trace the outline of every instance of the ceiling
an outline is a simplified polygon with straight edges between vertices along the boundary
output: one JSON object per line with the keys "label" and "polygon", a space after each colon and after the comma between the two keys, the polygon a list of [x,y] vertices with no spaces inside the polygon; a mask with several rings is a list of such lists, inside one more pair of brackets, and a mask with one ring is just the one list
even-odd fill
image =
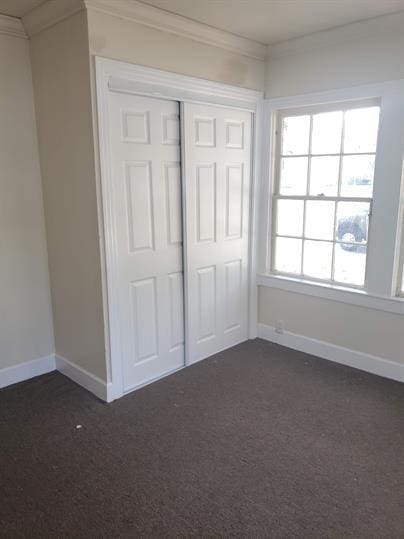
{"label": "ceiling", "polygon": [[404,10],[404,0],[143,0],[143,2],[154,6],[238,35],[246,37],[264,44],[272,44],[365,19]]}
{"label": "ceiling", "polygon": [[47,0],[0,0],[0,14],[7,15],[20,18],[36,7],[45,2]]}
{"label": "ceiling", "polygon": [[[188,18],[256,41],[265,44],[273,44],[294,38],[358,21],[404,10],[404,0],[143,0],[143,2],[165,10]],[[21,17],[47,0],[0,0],[0,13],[16,17]],[[116,0],[110,0],[112,4]]]}

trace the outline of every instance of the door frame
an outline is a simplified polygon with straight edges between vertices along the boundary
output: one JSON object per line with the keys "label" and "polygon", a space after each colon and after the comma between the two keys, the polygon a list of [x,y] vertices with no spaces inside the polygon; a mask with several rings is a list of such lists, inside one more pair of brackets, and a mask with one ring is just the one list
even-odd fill
{"label": "door frame", "polygon": [[[110,91],[171,100],[179,102],[181,110],[184,102],[237,108],[251,112],[253,129],[252,138],[249,244],[249,339],[257,337],[257,305],[258,301],[257,276],[257,254],[259,230],[260,182],[262,175],[262,166],[263,96],[262,92],[214,82],[96,56],[95,61],[95,72],[98,120],[98,137],[100,168],[99,189],[101,201],[99,209],[103,280],[106,285],[104,292],[104,310],[107,357],[109,356],[107,394],[107,402],[113,401],[127,393],[123,389],[123,359],[119,318],[116,240],[116,228],[113,211],[114,189],[111,167],[111,153],[109,141],[109,115],[108,96]],[[184,163],[183,144],[181,144],[181,176],[184,177]],[[185,247],[186,215],[183,211],[183,243]],[[188,366],[187,349],[187,336],[185,331],[185,366]],[[186,276],[184,274],[184,296],[187,290]],[[184,196],[185,182],[182,182],[183,200]],[[181,124],[181,139],[183,136],[183,128]],[[185,309],[184,316],[185,321],[187,314]]]}

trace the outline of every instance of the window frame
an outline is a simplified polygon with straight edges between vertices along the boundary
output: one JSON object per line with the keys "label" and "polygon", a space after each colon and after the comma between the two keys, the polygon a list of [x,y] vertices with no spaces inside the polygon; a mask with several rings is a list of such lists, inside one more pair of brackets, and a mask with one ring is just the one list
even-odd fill
{"label": "window frame", "polygon": [[[401,229],[399,214],[400,197],[403,201],[402,176],[404,144],[404,79],[379,83],[269,99],[264,101],[261,169],[262,173],[259,193],[260,205],[258,220],[260,232],[257,253],[257,281],[260,286],[267,286],[355,305],[367,306],[398,314],[404,314],[404,296],[398,296],[398,277],[401,273],[400,258],[404,252],[404,244],[400,252],[398,245],[398,234]],[[274,168],[276,152],[276,114],[283,110],[300,109],[305,106],[312,107],[319,105],[323,111],[335,109],[336,104],[342,105],[345,101],[350,103],[348,108],[352,108],[352,102],[357,100],[360,107],[368,100],[380,99],[380,111],[378,141],[375,168],[371,232],[372,238],[369,233],[366,280],[365,288],[358,288],[311,279],[277,274],[271,271],[272,263],[273,198],[275,173]]]}
{"label": "window frame", "polygon": [[402,184],[402,194],[400,210],[400,218],[401,224],[399,232],[399,242],[398,249],[399,253],[398,260],[397,283],[396,295],[404,300],[404,169],[403,167]]}
{"label": "window frame", "polygon": [[401,258],[400,268],[398,275],[397,298],[402,298],[404,301],[404,254],[402,251],[400,259]]}
{"label": "window frame", "polygon": [[[353,197],[341,196],[342,158],[346,155],[374,155],[376,160],[378,145],[377,140],[375,152],[343,152],[344,134],[344,123],[343,125],[339,152],[326,154],[312,154],[311,147],[313,123],[312,119],[315,114],[327,112],[354,110],[369,107],[381,107],[381,98],[367,98],[367,99],[329,103],[320,105],[309,105],[287,109],[276,110],[274,114],[275,130],[273,135],[274,141],[273,187],[271,198],[271,203],[273,210],[271,214],[270,261],[269,270],[270,274],[275,275],[295,278],[303,280],[362,290],[366,288],[366,283],[368,260],[367,251],[369,242],[371,238],[371,232],[373,201],[373,192],[371,197]],[[337,241],[335,234],[338,202],[361,202],[369,204],[369,216],[366,246],[366,255],[364,285],[346,283],[333,279],[335,267],[335,245],[348,242]],[[281,166],[282,156],[282,122],[285,117],[294,117],[310,115],[309,144],[308,153],[300,155],[308,158],[308,174],[305,195],[280,195]],[[303,219],[301,266],[300,274],[280,271],[275,269],[276,237],[296,238],[292,236],[282,235],[277,236],[277,204],[278,200],[298,200],[304,202]],[[338,178],[338,190],[336,196],[318,196],[309,194],[310,180],[309,176],[311,156],[323,157],[336,156],[340,158]],[[326,240],[305,237],[306,213],[307,201],[326,201],[335,202],[333,240]],[[331,279],[326,279],[310,276],[303,273],[304,255],[304,248],[306,240],[332,243]],[[298,155],[294,155],[290,158],[300,157]]]}

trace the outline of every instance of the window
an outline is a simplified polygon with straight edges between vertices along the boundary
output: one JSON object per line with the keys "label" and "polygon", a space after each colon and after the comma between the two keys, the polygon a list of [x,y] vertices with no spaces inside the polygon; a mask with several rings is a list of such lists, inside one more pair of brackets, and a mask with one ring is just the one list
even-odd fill
{"label": "window", "polygon": [[272,271],[306,279],[338,283],[346,286],[363,287],[365,283],[369,224],[372,211],[373,183],[380,108],[378,101],[371,100],[359,103],[285,110],[277,113],[277,128],[273,212]]}

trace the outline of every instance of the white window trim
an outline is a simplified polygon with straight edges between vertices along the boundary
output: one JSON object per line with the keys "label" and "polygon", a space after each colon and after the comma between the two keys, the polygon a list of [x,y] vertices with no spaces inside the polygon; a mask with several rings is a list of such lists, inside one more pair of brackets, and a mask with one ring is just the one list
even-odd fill
{"label": "white window trim", "polygon": [[[400,314],[404,314],[404,298],[396,296],[401,272],[397,235],[390,232],[401,230],[400,201],[402,197],[402,187],[401,174],[403,165],[404,139],[404,80],[399,80],[311,94],[272,99],[265,102],[264,148],[270,149],[263,152],[263,178],[260,214],[261,230],[258,266],[258,285],[269,286],[312,295]],[[366,289],[357,289],[341,285],[319,282],[275,274],[268,271],[271,267],[272,207],[275,179],[275,142],[276,114],[283,109],[322,105],[326,108],[339,102],[359,100],[362,104],[367,99],[379,99],[381,107],[375,173],[372,215],[372,238],[368,246],[368,260]]]}
{"label": "white window trim", "polygon": [[290,292],[302,294],[362,307],[378,310],[391,313],[404,315],[404,298],[400,297],[387,297],[371,294],[361,289],[348,288],[334,284],[330,284],[326,282],[319,282],[290,277],[282,275],[270,274],[259,274],[257,280],[259,286],[274,288]]}
{"label": "white window trim", "polygon": [[[335,111],[346,111],[358,108],[373,107],[380,107],[379,99],[365,99],[305,107],[301,107],[293,109],[286,109],[277,111],[274,121],[276,122],[275,145],[273,191],[271,196],[274,202],[271,220],[272,231],[270,250],[271,263],[269,270],[271,274],[314,281],[352,288],[365,289],[366,285],[346,284],[333,279],[329,279],[310,277],[303,274],[296,275],[278,271],[274,267],[273,261],[275,254],[275,250],[276,226],[277,214],[276,203],[280,200],[295,200],[304,201],[305,206],[307,201],[323,201],[346,202],[369,203],[369,216],[372,212],[373,197],[344,196],[340,194],[341,184],[341,173],[343,156],[356,155],[376,155],[376,151],[372,152],[343,153],[343,136],[341,137],[340,152],[317,154],[322,157],[337,156],[340,160],[339,167],[338,192],[337,196],[317,196],[309,194],[309,183],[307,183],[306,194],[302,195],[284,195],[280,193],[280,169],[282,156],[281,151],[282,122],[285,117],[308,115],[312,116],[319,113]],[[332,240],[333,247],[332,254],[332,274],[334,274],[335,262],[335,243],[343,243],[334,236]],[[331,241],[318,238],[308,238],[305,233],[303,224],[302,240],[318,241]],[[316,156],[309,147],[308,153],[301,156],[308,158],[308,166],[310,167],[310,156]],[[303,241],[301,263],[303,273],[304,247],[306,242]],[[366,242],[366,251],[369,238],[371,224],[370,222]],[[337,207],[335,207],[335,216],[334,229],[336,224],[337,212]],[[310,139],[313,125],[311,120],[310,125]],[[367,255],[366,262],[365,273],[367,273]],[[282,234],[278,237],[289,237]],[[299,154],[292,157],[300,157]]]}
{"label": "white window trim", "polygon": [[401,201],[400,214],[401,230],[398,231],[397,246],[397,256],[399,261],[398,265],[397,278],[397,296],[404,300],[404,165],[403,167],[402,182]]}

